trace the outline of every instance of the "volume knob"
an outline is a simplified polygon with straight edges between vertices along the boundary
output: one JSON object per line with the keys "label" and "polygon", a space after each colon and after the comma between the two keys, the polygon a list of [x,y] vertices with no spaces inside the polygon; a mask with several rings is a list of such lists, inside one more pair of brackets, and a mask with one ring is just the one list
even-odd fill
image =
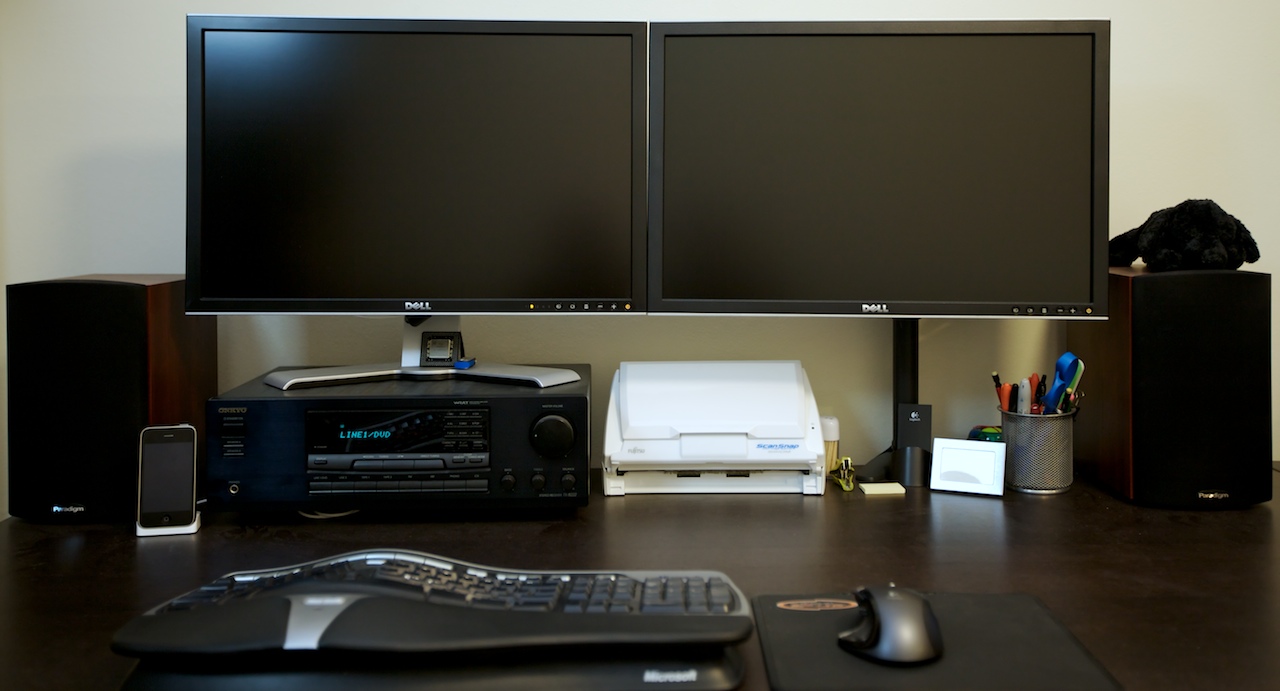
{"label": "volume knob", "polygon": [[573,448],[575,437],[575,430],[573,424],[564,416],[553,414],[540,417],[533,425],[530,432],[530,442],[535,450],[541,457],[553,459],[566,457]]}

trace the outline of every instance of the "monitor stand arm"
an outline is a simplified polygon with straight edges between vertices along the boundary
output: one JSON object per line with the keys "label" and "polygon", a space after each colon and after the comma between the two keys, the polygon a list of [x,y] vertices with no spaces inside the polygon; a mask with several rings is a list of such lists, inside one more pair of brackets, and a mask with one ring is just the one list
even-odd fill
{"label": "monitor stand arm", "polygon": [[861,482],[897,481],[905,486],[929,485],[931,451],[917,446],[908,446],[903,442],[899,411],[902,405],[918,404],[919,359],[919,318],[894,318],[893,324],[893,441],[888,449],[856,469],[855,478]]}
{"label": "monitor stand arm", "polygon": [[454,378],[546,387],[578,381],[582,377],[573,369],[492,363],[477,363],[465,357],[459,316],[440,316],[420,317],[405,317],[401,363],[358,365],[279,370],[267,373],[264,382],[282,390],[298,388],[346,384],[393,379],[410,380]]}

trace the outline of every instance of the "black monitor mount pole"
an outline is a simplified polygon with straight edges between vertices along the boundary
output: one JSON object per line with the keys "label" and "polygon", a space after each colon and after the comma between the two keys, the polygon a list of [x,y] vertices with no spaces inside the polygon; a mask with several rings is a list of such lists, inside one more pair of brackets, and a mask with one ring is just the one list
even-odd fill
{"label": "black monitor mount pole", "polygon": [[894,318],[893,323],[893,440],[890,447],[856,470],[855,477],[860,482],[896,481],[905,486],[920,486],[929,484],[931,452],[927,447],[931,438],[929,407],[919,405],[919,318]]}

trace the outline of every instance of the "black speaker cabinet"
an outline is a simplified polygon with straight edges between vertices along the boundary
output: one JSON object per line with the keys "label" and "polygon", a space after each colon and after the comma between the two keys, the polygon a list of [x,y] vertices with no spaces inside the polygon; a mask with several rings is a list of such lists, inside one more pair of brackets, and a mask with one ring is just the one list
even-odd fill
{"label": "black speaker cabinet", "polygon": [[9,454],[9,513],[38,522],[132,522],[135,513],[139,433],[148,425],[188,422],[197,427],[203,441],[204,403],[216,393],[216,317],[184,315],[182,275],[92,275],[7,286]]}
{"label": "black speaker cabinet", "polygon": [[1170,508],[1235,508],[1268,501],[1272,498],[1272,463],[1270,345],[1270,275],[1252,272],[1219,270],[1148,273],[1144,269],[1112,268],[1109,280],[1109,320],[1105,323],[1076,321],[1067,327],[1067,348],[1084,360],[1086,368],[1080,387],[1085,396],[1075,423],[1075,460],[1080,471],[1134,504]]}

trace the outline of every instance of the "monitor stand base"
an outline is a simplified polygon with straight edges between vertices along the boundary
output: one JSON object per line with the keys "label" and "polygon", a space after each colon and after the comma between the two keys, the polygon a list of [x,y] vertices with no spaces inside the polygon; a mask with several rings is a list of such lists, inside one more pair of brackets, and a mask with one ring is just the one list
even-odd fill
{"label": "monitor stand base", "polygon": [[406,367],[392,363],[381,364],[322,367],[273,371],[266,376],[265,383],[283,390],[320,386],[348,384],[394,379],[409,380],[457,378],[462,379],[481,380],[531,386],[542,388],[579,381],[581,376],[572,369],[494,363],[476,364],[468,369],[458,369],[454,367]]}
{"label": "monitor stand base", "polygon": [[474,359],[466,357],[458,317],[454,316],[405,317],[401,360],[400,364],[391,363],[320,367],[272,371],[264,380],[267,384],[283,390],[394,379],[412,380],[453,378],[515,384],[542,388],[579,381],[581,376],[573,369],[496,363],[476,363]]}
{"label": "monitor stand base", "polygon": [[915,446],[900,448],[891,448],[878,455],[863,465],[856,468],[855,479],[859,482],[897,482],[905,487],[929,486],[930,482],[931,460],[931,451]]}

